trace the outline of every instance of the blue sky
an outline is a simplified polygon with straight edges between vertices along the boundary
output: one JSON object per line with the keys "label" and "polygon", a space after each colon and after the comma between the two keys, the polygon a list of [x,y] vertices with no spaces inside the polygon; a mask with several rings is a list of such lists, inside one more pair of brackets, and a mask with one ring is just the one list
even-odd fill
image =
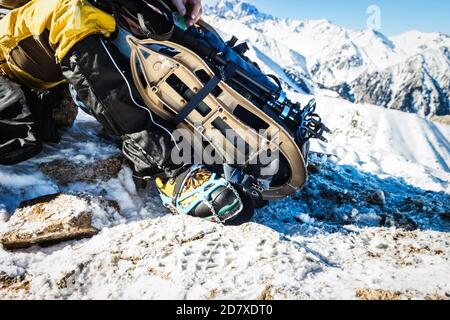
{"label": "blue sky", "polygon": [[[367,20],[369,16],[367,13],[367,8],[372,5],[376,5],[380,8],[381,18],[381,29],[380,31],[388,35],[393,35],[414,29],[429,32],[442,32],[450,35],[450,0],[351,0],[251,0],[261,11],[269,13],[282,18],[288,17],[298,19],[314,19],[325,18],[338,25],[355,29],[365,29],[367,25]],[[213,2],[216,0],[207,0],[207,2]]]}

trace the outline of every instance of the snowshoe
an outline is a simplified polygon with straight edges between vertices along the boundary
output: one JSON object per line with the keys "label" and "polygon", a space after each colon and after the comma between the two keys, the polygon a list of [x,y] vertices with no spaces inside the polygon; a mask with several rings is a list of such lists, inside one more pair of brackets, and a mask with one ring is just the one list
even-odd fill
{"label": "snowshoe", "polygon": [[[145,13],[138,13],[137,24],[132,29],[136,30],[140,24],[142,31],[126,37],[131,51],[131,68],[134,82],[144,101],[150,110],[179,129],[187,129],[194,135],[201,136],[205,143],[200,145],[200,149],[204,149],[206,144],[212,147],[223,161],[224,177],[234,184],[243,186],[244,191],[251,195],[257,205],[269,200],[274,200],[293,195],[304,186],[307,180],[306,160],[309,140],[313,138],[324,140],[323,135],[329,131],[315,112],[316,104],[313,100],[305,108],[288,100],[277,78],[263,74],[257,65],[249,60],[244,54],[248,48],[244,44],[236,45],[238,39],[234,38],[225,43],[211,26],[202,21],[196,26],[185,29],[175,25],[172,13],[159,1],[155,1],[158,11],[166,18],[168,26],[164,28],[159,24],[153,28],[150,21],[144,21]],[[260,158],[264,155],[275,155],[274,160],[261,166]],[[232,130],[236,136],[230,140],[226,132]],[[163,35],[153,31],[158,28],[164,31]],[[236,164],[236,158],[244,160]],[[203,150],[194,150],[201,154]],[[263,172],[274,172],[269,175]],[[129,16],[127,21],[133,20]]]}

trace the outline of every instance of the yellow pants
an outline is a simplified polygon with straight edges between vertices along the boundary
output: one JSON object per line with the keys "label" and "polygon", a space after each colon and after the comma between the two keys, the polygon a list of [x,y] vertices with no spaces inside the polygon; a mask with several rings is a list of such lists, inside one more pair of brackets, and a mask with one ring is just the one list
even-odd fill
{"label": "yellow pants", "polygon": [[[41,36],[46,30],[48,33],[48,42],[55,54],[55,60],[61,61],[73,46],[81,40],[92,34],[102,34],[108,37],[115,31],[116,27],[115,19],[110,15],[93,6],[85,0],[32,0],[25,5],[12,11],[0,21],[0,60],[2,63],[1,69],[10,76],[12,72],[14,78],[29,79],[27,82],[33,82],[31,78],[22,70],[18,70],[10,60],[10,52],[19,46],[20,42],[31,37]],[[50,86],[47,83],[41,87]]]}

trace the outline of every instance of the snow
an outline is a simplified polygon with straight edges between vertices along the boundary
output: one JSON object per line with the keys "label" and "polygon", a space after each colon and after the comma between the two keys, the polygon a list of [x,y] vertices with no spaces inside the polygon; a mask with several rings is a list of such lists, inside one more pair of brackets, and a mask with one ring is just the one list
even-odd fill
{"label": "snow", "polygon": [[[91,163],[118,155],[120,151],[111,141],[101,136],[101,127],[93,118],[81,112],[73,128],[65,132],[59,145],[47,145],[39,156],[15,167],[0,167],[0,231],[21,201],[58,192],[73,194],[83,193],[119,202],[121,215],[107,215],[98,211],[94,224],[101,231],[91,239],[65,242],[46,248],[35,247],[11,253],[0,247],[0,278],[21,279],[17,284],[4,288],[0,285],[0,298],[59,299],[256,299],[264,294],[276,299],[356,299],[358,290],[382,290],[400,294],[403,299],[421,299],[431,296],[449,298],[450,294],[450,163],[450,126],[435,123],[417,116],[370,105],[353,104],[337,97],[335,93],[315,87],[315,97],[325,122],[333,131],[329,144],[314,142],[311,162],[315,169],[305,190],[291,198],[276,202],[258,211],[252,222],[240,227],[225,227],[189,217],[172,216],[163,208],[154,188],[138,189],[134,184],[131,170],[125,165],[117,177],[108,181],[80,182],[61,186],[40,172],[38,165],[60,159],[69,159],[78,163]],[[395,47],[396,56],[412,50],[410,38],[419,38],[413,33],[387,39],[376,33],[343,30],[325,20],[307,21],[280,20],[270,16],[261,16],[251,7],[240,6],[241,18],[234,20],[230,17],[208,17],[212,23],[244,40],[252,40],[251,56],[267,71],[271,71],[291,83],[290,98],[305,103],[314,96],[304,94],[282,71],[295,64],[303,76],[308,77],[312,57],[319,59],[331,35],[359,43],[335,54],[368,56],[376,68],[386,63],[383,51],[358,52],[360,48],[371,46]],[[449,41],[443,35],[433,34],[422,38],[429,46]],[[357,67],[343,72],[338,77],[356,76],[361,70]],[[384,194],[384,204],[371,203],[370,196]],[[324,35],[313,39],[307,38],[312,29]],[[230,6],[229,2],[222,1],[222,6]]]}
{"label": "snow", "polygon": [[[370,172],[376,173],[381,175],[401,177],[410,183],[430,190],[450,192],[449,186],[450,174],[450,147],[448,139],[450,132],[449,126],[432,122],[413,115],[393,110],[385,110],[381,107],[366,105],[354,105],[344,100],[325,97],[318,97],[319,112],[323,117],[328,126],[334,130],[332,137],[333,143],[328,145],[321,145],[316,148],[328,153],[335,154],[342,159],[342,163],[351,164]],[[344,151],[342,146],[346,146]]]}
{"label": "snow", "polygon": [[[221,299],[256,299],[266,288],[271,288],[275,299],[337,299],[354,298],[355,288],[389,288],[406,292],[413,292],[418,297],[423,297],[428,293],[439,293],[443,296],[449,289],[448,267],[442,264],[441,256],[428,256],[429,251],[445,249],[444,254],[447,258],[449,253],[446,244],[436,232],[426,232],[419,235],[426,244],[425,253],[417,256],[418,261],[408,261],[412,256],[402,256],[400,252],[414,249],[417,241],[410,243],[408,238],[387,242],[394,237],[403,237],[399,231],[378,229],[350,230],[345,234],[341,233],[321,235],[313,239],[299,237],[294,241],[280,241],[278,234],[266,227],[255,225],[227,228],[215,225],[196,219],[187,219],[180,217],[168,217],[121,225],[113,229],[107,229],[90,240],[69,245],[18,253],[13,256],[1,251],[2,270],[10,276],[20,276],[25,273],[33,275],[30,291],[11,292],[15,298],[54,299],[200,299],[212,298]],[[370,258],[378,254],[380,259]]]}
{"label": "snow", "polygon": [[[98,137],[100,126],[91,118],[81,112],[75,126],[64,134],[60,148],[52,145],[34,159],[14,167],[0,169],[2,189],[8,190],[0,195],[1,208],[6,208],[10,214],[20,201],[50,192],[85,193],[117,201],[122,209],[122,215],[96,220],[96,227],[102,231],[92,239],[67,242],[48,248],[35,247],[17,252],[10,252],[0,249],[0,273],[29,280],[29,290],[0,290],[0,297],[41,299],[46,298],[89,299],[93,298],[146,299],[208,299],[254,299],[268,289],[276,299],[355,299],[357,289],[379,289],[402,292],[405,298],[423,298],[429,294],[443,296],[449,292],[450,224],[439,217],[441,213],[449,212],[449,151],[449,127],[432,123],[417,116],[370,106],[353,105],[340,99],[323,96],[318,98],[321,113],[335,131],[329,145],[316,144],[313,149],[334,155],[313,155],[311,160],[321,166],[320,172],[312,175],[307,188],[295,198],[276,202],[258,212],[252,223],[241,227],[222,227],[198,219],[171,216],[162,206],[154,190],[136,190],[130,169],[124,166],[118,177],[105,182],[78,183],[60,187],[39,172],[38,165],[50,159],[59,159],[82,153],[81,163],[116,155],[119,151],[110,142]],[[412,231],[405,231],[395,223],[379,229],[384,213],[397,211],[415,223]],[[365,192],[386,191],[386,205],[382,207],[370,205],[365,201]],[[424,205],[423,209],[404,208],[408,195]],[[309,97],[290,92],[290,96],[306,101]],[[84,144],[96,147],[83,148]]]}

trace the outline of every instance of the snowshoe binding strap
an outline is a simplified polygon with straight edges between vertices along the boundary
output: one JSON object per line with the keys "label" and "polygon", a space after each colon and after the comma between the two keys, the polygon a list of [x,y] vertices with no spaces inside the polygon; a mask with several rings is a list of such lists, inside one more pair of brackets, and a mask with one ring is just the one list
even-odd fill
{"label": "snowshoe binding strap", "polygon": [[322,121],[321,117],[316,113],[316,109],[317,105],[315,99],[312,99],[303,109],[300,113],[298,121],[300,122],[299,128],[297,129],[296,136],[300,144],[304,144],[313,139],[317,139],[326,143],[329,141],[324,137],[325,133],[331,134],[332,132]]}

